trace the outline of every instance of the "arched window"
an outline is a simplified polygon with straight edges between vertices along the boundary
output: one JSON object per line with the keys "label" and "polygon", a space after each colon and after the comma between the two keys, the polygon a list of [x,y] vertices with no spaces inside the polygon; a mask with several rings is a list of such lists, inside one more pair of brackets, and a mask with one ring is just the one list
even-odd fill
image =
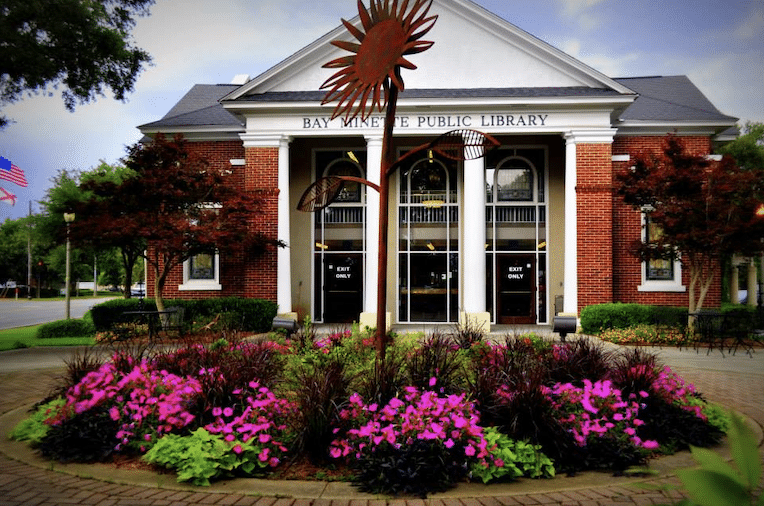
{"label": "arched window", "polygon": [[495,174],[496,202],[531,202],[535,201],[534,189],[535,171],[531,163],[526,159],[514,156],[502,160],[497,167]]}

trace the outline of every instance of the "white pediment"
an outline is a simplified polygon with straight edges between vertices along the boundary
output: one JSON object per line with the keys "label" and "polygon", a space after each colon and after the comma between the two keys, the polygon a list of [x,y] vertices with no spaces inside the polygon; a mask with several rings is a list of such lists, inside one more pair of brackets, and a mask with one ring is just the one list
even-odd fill
{"label": "white pediment", "polygon": [[[419,69],[412,71],[403,68],[402,75],[407,89],[455,89],[577,87],[607,88],[630,94],[628,89],[604,75],[468,0],[434,0],[430,13],[439,15],[437,22],[425,39],[435,41],[433,47],[426,52],[408,57]],[[316,91],[335,70],[322,69],[323,64],[335,58],[350,54],[333,46],[330,42],[339,38],[354,40],[343,25],[333,31],[248,83],[226,98],[229,100],[252,94],[271,92],[295,92]],[[351,21],[360,27],[357,16]]]}

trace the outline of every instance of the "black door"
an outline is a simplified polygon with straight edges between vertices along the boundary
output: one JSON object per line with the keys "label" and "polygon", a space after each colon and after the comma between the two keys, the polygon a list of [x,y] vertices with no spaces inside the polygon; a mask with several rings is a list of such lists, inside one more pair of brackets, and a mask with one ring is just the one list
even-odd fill
{"label": "black door", "polygon": [[362,254],[325,254],[324,259],[324,308],[323,321],[329,323],[351,323],[358,320],[362,309],[362,298],[363,277]]}
{"label": "black door", "polygon": [[535,296],[536,289],[535,282],[535,256],[529,255],[504,254],[497,256],[497,308],[499,324],[529,324],[536,323]]}

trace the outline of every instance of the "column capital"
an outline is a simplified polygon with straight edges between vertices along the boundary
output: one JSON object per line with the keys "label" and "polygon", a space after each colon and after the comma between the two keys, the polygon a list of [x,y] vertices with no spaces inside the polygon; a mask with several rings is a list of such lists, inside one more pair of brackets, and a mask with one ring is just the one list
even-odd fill
{"label": "column capital", "polygon": [[267,147],[278,148],[285,146],[292,142],[293,137],[279,134],[267,135],[269,134],[256,134],[244,133],[239,135],[243,143],[243,148],[250,148]]}
{"label": "column capital", "polygon": [[381,146],[383,141],[383,136],[378,134],[365,134],[364,137],[366,141],[367,145],[377,145]]}
{"label": "column capital", "polygon": [[565,138],[567,144],[594,143],[603,143],[612,144],[614,138],[617,132],[617,129],[611,128],[596,128],[592,129],[570,130],[563,133],[563,137]]}

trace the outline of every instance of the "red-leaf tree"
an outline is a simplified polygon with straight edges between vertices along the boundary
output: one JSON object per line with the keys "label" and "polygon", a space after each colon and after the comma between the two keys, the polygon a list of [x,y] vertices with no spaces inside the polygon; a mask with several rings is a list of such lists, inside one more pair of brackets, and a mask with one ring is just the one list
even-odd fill
{"label": "red-leaf tree", "polygon": [[679,137],[670,135],[665,138],[662,153],[637,153],[632,167],[616,175],[618,191],[626,204],[649,215],[650,222],[661,229],[660,239],[653,241],[638,241],[632,250],[643,261],[658,259],[674,260],[678,258],[689,271],[689,311],[693,313],[701,310],[721,259],[735,253],[751,255],[764,249],[764,219],[756,215],[762,204],[764,173],[760,170],[741,170],[730,156],[715,162],[703,155],[689,153]]}
{"label": "red-leaf tree", "polygon": [[157,309],[164,310],[163,289],[170,272],[194,255],[213,252],[257,254],[269,247],[281,245],[276,239],[267,237],[254,228],[254,219],[259,213],[260,202],[257,197],[230,182],[231,175],[212,167],[207,160],[189,149],[188,142],[179,135],[170,140],[159,134],[150,144],[138,143],[128,148],[128,155],[123,162],[126,168],[133,171],[136,175],[117,184],[109,182],[93,182],[88,188],[96,195],[78,211],[75,233],[79,236],[87,235],[114,245],[141,238],[149,245],[142,253],[154,275],[154,285]]}

